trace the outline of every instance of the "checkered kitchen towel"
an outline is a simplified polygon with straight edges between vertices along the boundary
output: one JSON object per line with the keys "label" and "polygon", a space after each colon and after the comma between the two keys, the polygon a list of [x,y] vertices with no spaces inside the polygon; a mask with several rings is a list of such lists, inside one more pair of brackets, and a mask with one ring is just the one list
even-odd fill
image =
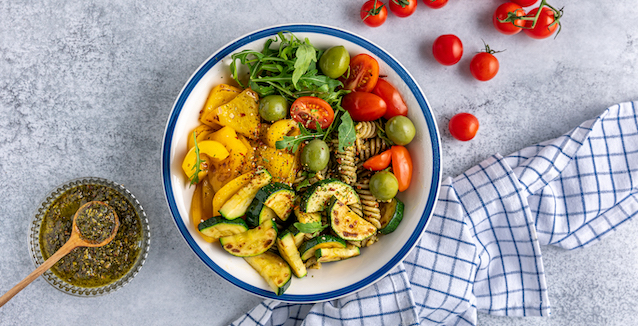
{"label": "checkered kitchen towel", "polygon": [[353,295],[332,301],[315,304],[288,304],[268,299],[237,320],[232,325],[424,325],[433,324],[456,325],[476,325],[478,312],[511,316],[545,316],[549,314],[549,302],[540,245],[555,245],[568,249],[580,248],[594,243],[638,212],[637,188],[638,176],[638,102],[619,104],[608,109],[596,119],[588,121],[561,137],[529,147],[506,157],[494,155],[456,178],[444,180],[434,213],[422,239],[404,261],[377,283]]}

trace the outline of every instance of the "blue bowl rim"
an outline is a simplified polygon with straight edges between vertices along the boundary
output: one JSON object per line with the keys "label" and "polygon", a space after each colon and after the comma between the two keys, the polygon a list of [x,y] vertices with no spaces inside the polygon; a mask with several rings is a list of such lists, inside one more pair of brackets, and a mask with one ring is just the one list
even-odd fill
{"label": "blue bowl rim", "polygon": [[[441,158],[439,133],[434,117],[423,93],[414,79],[398,61],[382,48],[370,41],[353,33],[331,26],[315,24],[283,24],[269,27],[255,31],[240,37],[229,43],[208,58],[190,78],[181,91],[169,115],[163,139],[161,168],[164,191],[168,206],[178,229],[187,243],[199,258],[210,268],[223,278],[238,287],[257,296],[286,302],[305,303],[317,302],[335,299],[361,290],[381,279],[394,267],[403,260],[421,237],[432,214],[440,186],[441,172],[440,166]],[[356,44],[373,53],[388,64],[408,86],[415,96],[426,121],[432,145],[432,157],[433,163],[432,180],[426,204],[420,220],[408,240],[393,258],[376,271],[367,277],[346,287],[337,290],[309,295],[285,294],[278,296],[273,292],[256,287],[237,278],[224,270],[208,257],[197,244],[189,232],[178,210],[172,189],[172,184],[170,172],[170,150],[175,126],[184,104],[193,89],[207,72],[216,64],[233,53],[238,49],[255,40],[275,36],[279,32],[304,33],[318,33],[341,38]]]}

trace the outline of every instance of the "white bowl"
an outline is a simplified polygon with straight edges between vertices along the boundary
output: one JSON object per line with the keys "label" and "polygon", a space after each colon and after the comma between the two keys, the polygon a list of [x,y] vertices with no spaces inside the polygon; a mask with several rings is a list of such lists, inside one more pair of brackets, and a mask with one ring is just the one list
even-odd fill
{"label": "white bowl", "polygon": [[[387,52],[368,40],[349,32],[333,27],[318,25],[292,24],[271,27],[256,31],[234,40],[208,58],[193,74],[180,93],[169,116],[165,132],[162,150],[162,168],[164,188],[169,208],[179,231],[197,256],[218,275],[242,289],[261,297],[299,303],[325,301],[354,293],[378,281],[403,259],[416,244],[423,232],[432,213],[439,187],[440,177],[440,140],[435,120],[424,95],[412,76]],[[199,124],[198,117],[211,88],[220,83],[233,83],[229,71],[230,55],[245,49],[261,50],[265,41],[282,31],[294,33],[299,39],[308,38],[315,47],[326,49],[331,46],[343,44],[352,56],[364,52],[376,58],[380,65],[380,71],[402,94],[409,108],[408,116],[413,122],[417,131],[415,139],[407,146],[413,159],[414,167],[411,187],[398,196],[405,204],[405,214],[402,222],[395,232],[381,237],[379,243],[361,250],[361,256],[344,261],[323,264],[321,270],[309,270],[308,275],[301,279],[293,277],[292,283],[284,295],[276,296],[257,272],[242,259],[228,254],[219,245],[205,242],[198,234],[189,219],[190,205],[194,187],[189,187],[189,183],[181,168],[181,163],[186,153],[188,133]]]}

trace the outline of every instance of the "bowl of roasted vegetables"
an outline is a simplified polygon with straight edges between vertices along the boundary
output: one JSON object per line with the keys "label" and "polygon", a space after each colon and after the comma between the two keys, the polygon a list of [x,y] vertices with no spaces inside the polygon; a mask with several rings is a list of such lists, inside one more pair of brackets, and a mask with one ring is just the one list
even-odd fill
{"label": "bowl of roasted vegetables", "polygon": [[215,53],[199,67],[181,91],[169,116],[162,149],[162,173],[167,202],[177,228],[197,256],[218,275],[242,289],[262,297],[291,302],[313,302],[329,300],[354,293],[381,279],[408,254],[423,233],[433,209],[440,182],[440,143],[436,123],[425,97],[416,81],[390,54],[371,42],[352,33],[329,26],[297,24],[276,26],[256,31],[235,40]]}

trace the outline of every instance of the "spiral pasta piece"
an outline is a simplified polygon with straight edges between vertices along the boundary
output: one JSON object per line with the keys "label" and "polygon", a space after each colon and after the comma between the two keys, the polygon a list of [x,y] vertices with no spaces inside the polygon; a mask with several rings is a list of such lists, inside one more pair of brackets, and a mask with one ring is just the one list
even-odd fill
{"label": "spiral pasta piece", "polygon": [[377,136],[377,127],[374,121],[364,121],[362,122],[358,122],[356,126],[355,127],[356,132],[356,136],[361,139],[365,139],[372,138]]}
{"label": "spiral pasta piece", "polygon": [[359,155],[359,160],[361,164],[371,157],[380,153],[385,150],[389,148],[388,144],[380,137],[376,137],[364,140],[358,153]]}
{"label": "spiral pasta piece", "polygon": [[369,189],[369,184],[370,178],[366,176],[361,178],[355,185],[355,190],[359,195],[361,201],[363,217],[365,219],[372,224],[377,228],[381,228],[380,220],[381,214],[378,201],[374,196]]}
{"label": "spiral pasta piece", "polygon": [[337,165],[337,170],[340,178],[343,182],[347,184],[352,185],[356,182],[357,178],[357,167],[358,159],[357,159],[354,146],[344,148],[344,152],[340,152],[338,149],[338,140],[334,139],[332,142],[336,159]]}

